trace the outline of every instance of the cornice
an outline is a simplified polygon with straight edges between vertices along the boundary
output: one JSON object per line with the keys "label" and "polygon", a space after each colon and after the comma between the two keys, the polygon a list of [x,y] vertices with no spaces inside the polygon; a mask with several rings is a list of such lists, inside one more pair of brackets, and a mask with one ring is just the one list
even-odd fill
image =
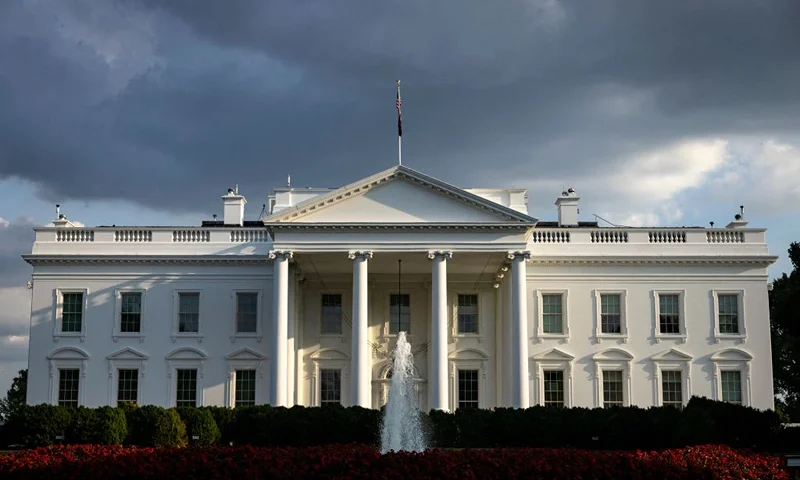
{"label": "cornice", "polygon": [[260,256],[252,255],[248,256],[228,255],[169,256],[165,255],[157,256],[134,255],[124,256],[70,255],[23,255],[22,258],[28,263],[34,266],[41,265],[90,264],[112,264],[116,265],[127,264],[144,264],[153,265],[170,264],[195,265],[199,264],[208,265],[220,264],[229,265],[254,265],[271,264],[272,260],[266,255]]}
{"label": "cornice", "polygon": [[440,231],[444,230],[464,232],[477,231],[508,231],[527,232],[534,224],[512,223],[501,222],[495,223],[455,223],[451,224],[443,223],[311,223],[291,222],[289,223],[273,223],[267,224],[267,228],[270,233],[274,231],[299,230],[310,231],[338,231],[342,230],[361,231],[389,231],[408,230],[417,232],[422,231]]}
{"label": "cornice", "polygon": [[533,256],[527,263],[531,265],[547,266],[552,265],[573,265],[590,266],[613,265],[668,265],[672,266],[693,265],[750,265],[767,267],[777,261],[778,256],[700,256],[688,257],[672,256],[668,257],[664,256],[653,257],[641,256],[627,256],[623,257],[615,256],[549,257],[541,257]]}

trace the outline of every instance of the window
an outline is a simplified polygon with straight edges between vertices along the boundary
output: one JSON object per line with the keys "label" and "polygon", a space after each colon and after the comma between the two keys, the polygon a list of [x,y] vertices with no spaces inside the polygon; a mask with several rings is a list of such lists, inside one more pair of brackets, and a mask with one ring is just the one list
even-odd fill
{"label": "window", "polygon": [[605,334],[618,334],[622,333],[621,326],[621,296],[618,294],[601,294],[601,332]]}
{"label": "window", "polygon": [[258,293],[254,292],[237,292],[236,296],[237,300],[236,321],[236,333],[257,333],[258,305]]}
{"label": "window", "polygon": [[735,370],[726,370],[721,372],[721,381],[722,401],[735,404],[741,404],[743,403],[741,371]]}
{"label": "window", "polygon": [[479,404],[479,393],[478,378],[479,374],[478,370],[458,370],[458,409],[478,408]]}
{"label": "window", "polygon": [[563,303],[562,305],[563,296],[559,294],[546,294],[542,296],[542,331],[546,334],[559,334],[563,333]]}
{"label": "window", "polygon": [[142,296],[141,292],[120,292],[121,303],[120,318],[120,333],[139,333],[141,330]]}
{"label": "window", "polygon": [[62,406],[75,407],[79,406],[80,369],[71,368],[69,369],[59,369],[58,401],[58,405]]}
{"label": "window", "polygon": [[718,304],[718,311],[719,333],[722,334],[739,334],[739,307],[738,295],[734,294],[717,294]]}
{"label": "window", "polygon": [[547,407],[565,407],[564,382],[564,372],[561,370],[544,370],[544,405]]}
{"label": "window", "polygon": [[341,370],[323,369],[320,372],[320,404],[322,405],[341,404]]}
{"label": "window", "polygon": [[235,407],[239,407],[254,406],[256,403],[256,371],[248,369],[249,370],[235,370]]}
{"label": "window", "polygon": [[390,297],[390,317],[389,334],[396,334],[401,331],[403,331],[410,335],[410,296],[407,294],[392,294]]}
{"label": "window", "polygon": [[197,375],[198,371],[195,369],[176,369],[176,407],[185,407],[183,406],[193,407],[197,406]]}
{"label": "window", "polygon": [[199,320],[200,296],[199,292],[178,292],[178,333],[199,333]]}
{"label": "window", "polygon": [[139,369],[119,369],[118,372],[117,399],[117,405],[120,406],[127,403],[138,404],[139,373]]}
{"label": "window", "polygon": [[61,332],[66,333],[78,333],[82,332],[83,324],[83,318],[84,294],[80,292],[64,292],[62,296],[61,323]]}
{"label": "window", "polygon": [[619,370],[605,370],[602,372],[603,392],[603,407],[606,408],[624,405],[623,371]]}
{"label": "window", "polygon": [[474,294],[457,294],[457,334],[478,334],[478,295]]}
{"label": "window", "polygon": [[659,294],[659,333],[664,334],[681,334],[680,323],[680,294]]}
{"label": "window", "polygon": [[323,294],[321,300],[321,313],[320,330],[321,334],[338,335],[342,334],[342,294]]}
{"label": "window", "polygon": [[682,372],[678,370],[666,370],[661,372],[662,380],[662,406],[671,406],[679,408],[683,408],[683,396],[682,392],[683,388],[683,383]]}

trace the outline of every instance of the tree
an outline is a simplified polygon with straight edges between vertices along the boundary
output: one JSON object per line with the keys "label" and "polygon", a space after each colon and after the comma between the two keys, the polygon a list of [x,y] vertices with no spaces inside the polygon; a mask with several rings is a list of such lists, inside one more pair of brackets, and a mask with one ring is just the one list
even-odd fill
{"label": "tree", "polygon": [[776,395],[783,398],[776,398],[776,402],[793,421],[800,421],[800,242],[792,242],[788,250],[793,269],[789,275],[785,273],[773,282],[773,287],[769,294],[771,333],[772,338],[773,372]]}
{"label": "tree", "polygon": [[7,393],[6,397],[0,400],[0,420],[6,421],[21,407],[25,405],[26,401],[28,369],[19,370],[17,377],[14,378],[11,386]]}

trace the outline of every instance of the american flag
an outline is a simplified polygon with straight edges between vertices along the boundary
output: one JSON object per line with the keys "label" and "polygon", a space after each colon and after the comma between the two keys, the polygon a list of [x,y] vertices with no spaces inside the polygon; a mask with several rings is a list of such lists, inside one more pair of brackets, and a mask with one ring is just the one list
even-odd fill
{"label": "american flag", "polygon": [[398,136],[402,138],[402,116],[401,109],[402,103],[400,95],[400,83],[398,80],[397,97],[396,102],[396,106],[398,114]]}

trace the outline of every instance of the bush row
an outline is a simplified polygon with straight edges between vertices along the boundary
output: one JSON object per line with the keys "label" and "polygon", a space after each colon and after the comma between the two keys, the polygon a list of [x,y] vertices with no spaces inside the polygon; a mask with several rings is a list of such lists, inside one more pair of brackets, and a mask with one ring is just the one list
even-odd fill
{"label": "bush row", "polygon": [[[466,448],[523,447],[569,447],[599,449],[661,449],[703,444],[715,444],[777,452],[800,448],[800,432],[794,428],[783,428],[775,411],[765,411],[694,397],[683,410],[667,407],[643,409],[635,407],[603,409],[533,407],[528,409],[459,410],[454,413],[435,411],[421,416],[432,446]],[[7,425],[7,442],[33,446],[57,444],[118,444],[144,446],[178,446],[188,444],[204,445],[311,446],[348,443],[374,445],[379,443],[381,412],[357,407],[275,408],[267,405],[234,409],[210,407],[167,409],[153,406],[89,409],[39,405],[24,407]]]}
{"label": "bush row", "polygon": [[660,451],[608,452],[573,449],[533,449],[431,450],[418,454],[404,452],[380,455],[377,448],[361,445],[333,445],[322,447],[211,447],[202,449],[144,448],[125,448],[117,446],[91,446],[87,445],[35,449],[0,457],[0,478],[7,480],[26,479],[134,480],[179,479],[193,480],[227,478],[268,479],[379,479],[383,480],[428,479],[496,479],[535,478],[541,480],[576,478],[603,480],[643,480],[647,479],[696,480],[727,479],[752,480],[787,480],[791,478],[778,456],[751,453],[722,446],[702,446]]}

